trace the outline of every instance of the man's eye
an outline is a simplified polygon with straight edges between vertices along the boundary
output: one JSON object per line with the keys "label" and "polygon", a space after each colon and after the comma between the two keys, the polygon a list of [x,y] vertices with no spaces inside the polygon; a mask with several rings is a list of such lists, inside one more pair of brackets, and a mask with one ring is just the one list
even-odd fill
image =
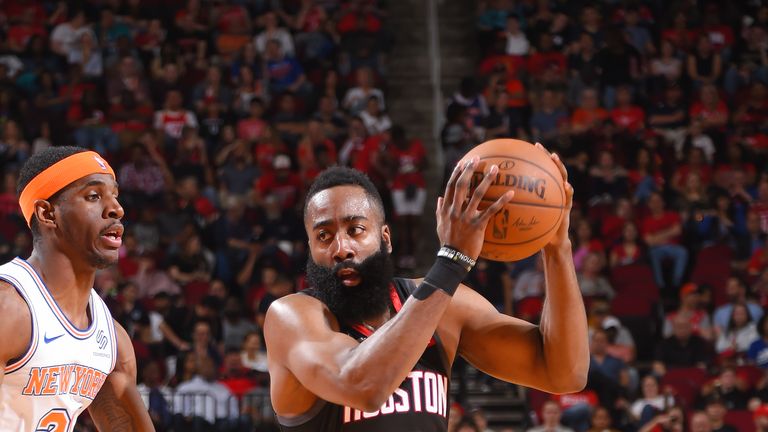
{"label": "man's eye", "polygon": [[328,241],[330,238],[330,234],[326,232],[320,232],[317,236],[318,240],[319,240],[323,242]]}
{"label": "man's eye", "polygon": [[364,228],[360,226],[355,226],[349,229],[350,236],[351,235],[357,235],[362,233],[363,231],[364,233]]}
{"label": "man's eye", "polygon": [[96,200],[100,198],[99,194],[95,193],[90,193],[92,194],[88,194],[86,198],[89,200]]}

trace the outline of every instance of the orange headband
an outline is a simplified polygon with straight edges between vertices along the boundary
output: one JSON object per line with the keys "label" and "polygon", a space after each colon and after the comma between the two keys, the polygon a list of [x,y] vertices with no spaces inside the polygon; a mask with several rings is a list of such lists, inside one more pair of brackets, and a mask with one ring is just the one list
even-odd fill
{"label": "orange headband", "polygon": [[114,171],[102,157],[93,151],[86,151],[71,155],[54,164],[41,172],[30,181],[21,193],[19,203],[26,221],[30,226],[34,208],[35,200],[49,198],[71,183],[91,174],[106,173],[115,178]]}

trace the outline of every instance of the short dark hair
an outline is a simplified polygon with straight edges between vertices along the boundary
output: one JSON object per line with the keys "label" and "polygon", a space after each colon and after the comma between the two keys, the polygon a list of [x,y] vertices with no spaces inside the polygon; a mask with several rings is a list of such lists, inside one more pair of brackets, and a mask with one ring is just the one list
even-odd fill
{"label": "short dark hair", "polygon": [[316,194],[332,187],[350,185],[361,187],[376,208],[383,221],[385,216],[383,201],[377,189],[367,175],[355,169],[339,166],[333,166],[321,172],[316,178],[310,187],[306,197],[303,209],[305,215],[310,201]]}
{"label": "short dark hair", "polygon": [[[38,175],[48,168],[60,161],[68,157],[78,153],[87,151],[87,149],[81,147],[67,146],[58,146],[56,147],[50,147],[33,154],[24,164],[20,169],[16,194],[20,196],[25,187]],[[30,224],[33,240],[39,236],[39,228],[36,217],[33,213]],[[64,189],[63,189],[48,198],[49,203],[55,201]]]}

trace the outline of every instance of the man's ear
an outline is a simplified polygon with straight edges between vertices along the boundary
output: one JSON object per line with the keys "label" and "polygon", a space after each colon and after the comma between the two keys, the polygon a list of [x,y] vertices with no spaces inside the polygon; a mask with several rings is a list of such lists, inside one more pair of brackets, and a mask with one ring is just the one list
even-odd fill
{"label": "man's ear", "polygon": [[393,249],[391,239],[391,232],[389,227],[387,224],[383,224],[381,229],[382,229],[381,235],[383,240],[387,247],[388,253],[390,253],[391,254]]}
{"label": "man's ear", "polygon": [[55,214],[55,210],[53,204],[46,200],[40,199],[35,201],[34,206],[34,214],[37,219],[39,226],[48,226],[53,227],[56,225]]}

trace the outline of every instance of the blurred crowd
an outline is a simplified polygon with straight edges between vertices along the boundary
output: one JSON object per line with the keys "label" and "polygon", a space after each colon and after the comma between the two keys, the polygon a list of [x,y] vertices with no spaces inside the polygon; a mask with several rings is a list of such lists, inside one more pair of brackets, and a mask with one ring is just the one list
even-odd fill
{"label": "blurred crowd", "polygon": [[[529,391],[532,431],[768,431],[768,320],[763,315],[768,302],[768,66],[768,4],[761,1],[609,1],[489,0],[478,2],[476,22],[478,61],[475,75],[465,78],[449,102],[441,138],[448,170],[467,150],[487,139],[510,136],[543,144],[564,159],[576,192],[571,228],[575,268],[589,317],[591,362],[587,389],[575,395],[555,396]],[[468,282],[492,291],[500,309],[535,322],[542,308],[544,277],[539,257],[512,264],[486,263],[488,275]],[[501,280],[503,284],[487,285],[487,280]]]}
{"label": "blurred crowd", "polygon": [[[338,163],[369,171],[391,204],[393,192],[409,172],[395,154],[411,160],[412,173],[426,157],[419,140],[412,140],[386,115],[386,59],[392,41],[384,2],[373,0],[86,0],[82,1],[10,0],[0,4],[0,259],[29,256],[32,244],[15,195],[18,169],[30,155],[48,146],[75,145],[101,152],[117,172],[126,229],[119,266],[99,273],[94,287],[106,299],[116,319],[130,332],[138,359],[140,386],[158,430],[269,430],[274,420],[269,405],[266,361],[260,327],[270,302],[303,287],[302,277],[307,255],[301,209],[306,188],[323,168]],[[413,266],[412,252],[401,252],[403,265]],[[77,430],[91,430],[85,417]]]}

